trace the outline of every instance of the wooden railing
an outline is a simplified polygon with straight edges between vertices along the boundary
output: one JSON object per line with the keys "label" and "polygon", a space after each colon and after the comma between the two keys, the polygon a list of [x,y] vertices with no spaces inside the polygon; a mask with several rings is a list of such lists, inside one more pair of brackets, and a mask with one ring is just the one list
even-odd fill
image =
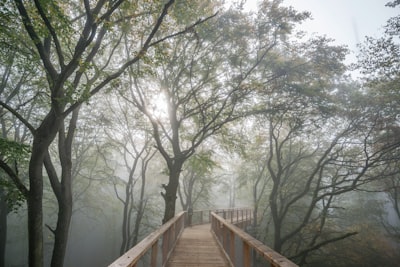
{"label": "wooden railing", "polygon": [[145,254],[149,253],[148,262],[149,263],[142,263],[142,266],[159,266],[161,262],[161,266],[165,266],[168,259],[175,246],[176,242],[182,233],[185,226],[185,218],[186,212],[181,212],[157,230],[153,232],[145,238],[139,243],[111,264],[109,267],[134,267],[138,266],[139,261],[144,259]]}
{"label": "wooden railing", "polygon": [[[213,212],[211,214],[211,225],[212,231],[216,238],[217,242],[230,262],[231,266],[241,266],[246,267],[265,266],[269,263],[272,267],[295,267],[297,265],[265,245],[234,225],[232,218],[226,220],[221,216]],[[239,220],[239,216],[234,216]]]}
{"label": "wooden railing", "polygon": [[249,208],[226,208],[228,209],[206,210],[194,210],[191,216],[189,212],[188,215],[187,225],[198,225],[202,224],[211,223],[211,213],[213,212],[219,215],[231,223],[237,225],[241,225],[244,221],[247,225],[251,222],[253,214],[252,215],[253,209]]}
{"label": "wooden railing", "polygon": [[192,212],[193,213],[187,212],[187,226],[196,225],[206,224],[211,222],[211,210],[196,210]]}
{"label": "wooden railing", "polygon": [[[214,213],[220,216],[226,221],[231,223],[232,224],[237,226],[242,229],[245,229],[247,225],[251,224],[251,223],[253,219],[253,209],[249,208],[236,208],[234,209],[221,209],[214,211]],[[210,213],[210,223],[211,221],[211,211]]]}
{"label": "wooden railing", "polygon": [[129,267],[150,266],[154,267],[159,266],[165,266],[171,253],[175,246],[178,239],[186,226],[211,223],[212,214],[218,214],[228,222],[238,225],[241,224],[247,224],[251,223],[252,213],[251,209],[245,208],[247,209],[229,209],[207,210],[197,210],[189,213],[184,210],[158,229],[150,234],[135,246],[111,264],[109,267]]}

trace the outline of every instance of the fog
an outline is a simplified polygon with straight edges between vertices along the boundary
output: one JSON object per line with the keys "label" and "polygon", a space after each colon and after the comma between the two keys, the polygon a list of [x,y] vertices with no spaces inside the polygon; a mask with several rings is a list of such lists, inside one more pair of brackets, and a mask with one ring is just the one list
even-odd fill
{"label": "fog", "polygon": [[[381,36],[367,38],[359,46],[357,61],[351,65],[345,63],[350,51],[327,36],[305,33],[301,27],[311,16],[309,12],[297,11],[279,1],[260,1],[257,9],[247,9],[239,1],[231,7],[215,1],[191,1],[190,6],[181,1],[86,1],[35,1],[34,5],[27,1],[18,0],[0,4],[0,26],[0,46],[0,266],[106,267],[181,211],[247,207],[253,209],[255,220],[246,229],[253,237],[300,266],[313,267],[355,266],[394,266],[400,262],[400,191],[400,113],[399,16],[388,19]],[[387,5],[396,8],[400,4],[396,1]],[[356,80],[351,77],[352,72],[360,73]]]}

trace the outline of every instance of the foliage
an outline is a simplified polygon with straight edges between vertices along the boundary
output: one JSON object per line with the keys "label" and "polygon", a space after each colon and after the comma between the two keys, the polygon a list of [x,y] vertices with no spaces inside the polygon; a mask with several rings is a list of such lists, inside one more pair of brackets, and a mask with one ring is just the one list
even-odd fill
{"label": "foliage", "polygon": [[217,182],[213,171],[218,164],[212,159],[212,151],[200,151],[187,160],[183,167],[182,176],[180,182],[178,193],[183,210],[186,210],[190,207],[196,210],[208,207],[210,207],[212,199],[211,193],[213,185]]}
{"label": "foliage", "polygon": [[[377,38],[367,37],[364,43],[360,45],[361,50],[358,59],[357,67],[364,75],[363,79],[365,90],[366,100],[372,113],[369,117],[370,123],[376,125],[373,133],[376,144],[374,150],[384,147],[392,147],[391,152],[384,157],[382,167],[380,170],[381,179],[378,185],[387,195],[392,204],[394,212],[400,220],[399,201],[399,186],[398,163],[400,156],[400,116],[399,118],[400,109],[399,105],[400,97],[400,16],[396,16],[389,19],[384,27],[385,31],[383,37]],[[383,221],[385,228],[392,237],[398,242],[398,238],[399,228],[387,222]],[[400,2],[394,1],[387,4],[387,6],[396,7]]]}
{"label": "foliage", "polygon": [[[7,189],[9,199],[21,204],[23,191],[28,198],[30,245],[32,252],[41,252],[44,224],[49,228],[54,246],[53,266],[61,267],[69,233],[69,220],[78,211],[86,211],[86,216],[99,217],[105,200],[111,209],[116,209],[113,201],[107,198],[114,187],[117,196],[129,212],[123,213],[127,221],[138,218],[136,226],[150,225],[147,230],[156,224],[146,217],[139,221],[149,201],[155,201],[153,197],[145,196],[145,172],[148,161],[140,156],[156,147],[165,161],[169,180],[166,184],[158,176],[161,163],[152,159],[151,192],[158,192],[161,183],[165,202],[164,221],[174,215],[176,195],[180,194],[183,207],[209,204],[217,181],[213,171],[216,166],[222,166],[225,159],[209,152],[217,145],[207,141],[214,137],[232,154],[233,173],[229,174],[248,195],[258,210],[259,236],[265,240],[274,240],[275,249],[303,264],[314,264],[330,253],[346,254],[356,264],[362,264],[361,253],[350,249],[354,242],[376,242],[377,246],[361,245],[379,255],[379,247],[391,247],[378,228],[368,224],[378,218],[370,218],[353,226],[345,223],[340,217],[353,222],[358,220],[342,210],[350,205],[343,202],[349,192],[356,190],[367,190],[372,181],[377,181],[378,190],[384,188],[398,211],[399,83],[400,79],[399,16],[388,20],[383,38],[368,38],[361,48],[359,69],[366,77],[362,86],[343,77],[347,67],[342,63],[347,51],[345,47],[332,45],[332,40],[325,37],[314,37],[309,40],[297,39],[292,33],[295,27],[311,15],[282,5],[282,0],[261,1],[256,12],[246,12],[237,5],[224,10],[223,1],[119,1],[43,1],[0,1],[0,115],[3,137],[0,141],[0,160],[18,175],[22,165],[29,164],[29,187],[25,185],[22,175],[0,180],[0,186]],[[101,91],[118,94],[105,104],[104,95],[94,98]],[[38,253],[30,265],[40,267],[43,254]],[[139,236],[139,231],[128,224],[124,233],[135,232],[133,240]],[[334,243],[346,244],[347,249],[339,251]],[[42,193],[54,203],[42,203]],[[43,182],[43,167],[47,173],[48,181]],[[3,138],[15,136],[16,143]],[[388,6],[397,6],[399,1],[391,1]],[[88,213],[86,205],[97,208]],[[139,194],[135,185],[143,184]],[[229,189],[236,191],[237,183]]]}
{"label": "foliage", "polygon": [[[26,145],[16,142],[10,141],[6,139],[0,138],[0,159],[4,164],[13,165],[17,168],[20,166],[24,166],[28,161],[30,153],[30,147]],[[17,211],[23,204],[25,200],[24,194],[18,189],[10,178],[2,171],[0,178],[0,186],[3,192],[4,196],[2,196],[7,203],[10,211]]]}
{"label": "foliage", "polygon": [[2,174],[0,177],[0,187],[2,187],[2,197],[1,195],[2,201],[6,202],[8,207],[8,211],[12,211],[16,212],[22,207],[26,200],[24,195],[17,189],[16,190],[15,184],[7,179],[5,179]]}
{"label": "foliage", "polygon": [[15,161],[27,163],[30,152],[30,146],[2,138],[0,138],[0,156],[1,160],[7,163],[11,163]]}
{"label": "foliage", "polygon": [[[40,0],[28,2],[17,0],[12,3],[4,2],[1,11],[5,15],[0,22],[4,25],[11,21],[16,22],[11,24],[15,31],[2,28],[1,37],[11,47],[18,38],[16,34],[21,33],[24,41],[21,46],[17,45],[18,52],[30,54],[40,62],[38,78],[40,83],[32,84],[29,101],[22,104],[7,101],[8,96],[0,101],[1,107],[14,117],[29,130],[32,141],[31,157],[29,163],[29,189],[16,176],[14,181],[25,195],[31,195],[27,198],[29,218],[29,243],[30,249],[29,266],[43,266],[43,184],[43,168],[46,169],[51,188],[57,200],[58,208],[58,221],[55,229],[48,227],[54,235],[54,248],[51,266],[62,266],[66,248],[72,212],[72,147],[81,105],[88,102],[91,97],[107,87],[117,88],[118,80],[127,69],[140,60],[145,60],[149,49],[168,39],[186,32],[205,20],[201,19],[179,26],[177,21],[167,15],[174,1],[55,1]],[[40,100],[43,108],[31,118],[32,110],[29,105],[36,102],[36,96],[41,96]],[[50,155],[49,148],[57,137],[58,144],[57,154]],[[131,49],[127,56],[121,39],[130,40]],[[25,73],[27,65],[23,64],[11,71],[17,73]],[[15,90],[9,94],[23,97],[22,90]],[[9,80],[14,85],[19,83],[15,80]],[[26,80],[21,80],[21,84],[26,85]],[[60,165],[61,171],[56,170]]]}
{"label": "foliage", "polygon": [[358,68],[364,76],[366,92],[371,100],[370,105],[373,105],[379,112],[379,121],[383,128],[390,134],[394,136],[398,136],[399,126],[398,127],[399,119],[398,115],[400,111],[397,104],[400,100],[399,96],[400,80],[400,15],[390,19],[385,26],[385,32],[384,36],[377,38],[367,37],[365,42],[360,47],[361,51],[358,57]]}

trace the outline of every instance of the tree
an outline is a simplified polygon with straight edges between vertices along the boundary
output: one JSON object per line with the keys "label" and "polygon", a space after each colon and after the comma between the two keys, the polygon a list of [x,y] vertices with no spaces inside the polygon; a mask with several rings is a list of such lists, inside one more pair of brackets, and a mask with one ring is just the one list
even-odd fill
{"label": "tree", "polygon": [[[368,104],[371,110],[370,120],[376,123],[376,129],[374,134],[377,144],[375,149],[379,149],[386,146],[393,146],[394,148],[391,154],[387,155],[385,159],[385,163],[380,171],[381,175],[381,188],[387,195],[393,206],[393,210],[400,221],[399,200],[400,189],[399,186],[400,180],[397,163],[400,157],[400,153],[399,149],[400,145],[399,107],[400,65],[400,46],[399,42],[400,32],[400,16],[396,16],[389,19],[384,27],[385,31],[383,36],[379,38],[367,37],[364,43],[360,44],[360,51],[358,58],[357,69],[364,75],[362,79],[365,89],[365,94],[369,95]],[[386,228],[392,236],[398,239],[399,235],[399,228],[389,224]],[[394,7],[399,6],[399,1],[388,2],[387,6]]]}
{"label": "tree", "polygon": [[[386,212],[384,201],[382,198],[383,194],[379,192],[369,192],[356,190],[347,194],[341,198],[340,205],[337,204],[334,212],[335,222],[330,224],[330,228],[336,231],[340,231],[347,228],[358,232],[358,234],[342,240],[341,239],[340,244],[334,243],[328,244],[320,249],[308,257],[307,266],[378,266],[391,266],[396,265],[399,259],[399,255],[397,247],[391,242],[390,238],[385,233],[380,221],[380,217]],[[368,187],[373,190],[377,186],[371,183]]]}
{"label": "tree", "polygon": [[[124,102],[122,98],[112,98],[107,102],[109,119],[113,124],[105,129],[106,134],[109,140],[108,142],[112,149],[114,157],[122,159],[123,164],[119,164],[115,166],[110,166],[115,173],[114,190],[118,200],[123,204],[122,237],[122,242],[120,248],[120,256],[124,253],[138,242],[140,226],[147,206],[146,187],[147,170],[150,162],[157,152],[153,147],[151,134],[146,123],[140,113],[131,116],[134,112],[133,107]],[[121,174],[123,169],[125,174]],[[138,185],[141,188],[137,189]]]}
{"label": "tree", "polygon": [[[309,42],[285,47],[285,56],[281,56],[279,63],[272,71],[286,73],[265,88],[265,102],[260,102],[273,112],[269,112],[265,115],[268,140],[266,146],[265,159],[268,172],[263,178],[262,171],[255,173],[264,179],[271,179],[272,185],[268,193],[269,201],[266,205],[270,210],[268,215],[272,220],[273,248],[302,264],[307,263],[307,259],[316,251],[329,244],[355,235],[357,232],[351,229],[342,229],[338,232],[333,225],[335,211],[341,196],[379,177],[374,172],[395,147],[391,145],[385,145],[373,151],[377,143],[371,135],[377,129],[375,122],[369,120],[370,112],[365,107],[352,109],[336,102],[336,92],[341,86],[338,82],[345,68],[342,63],[346,50],[340,47],[330,46],[327,38],[317,38]],[[296,47],[303,47],[299,51]],[[257,177],[252,178],[257,181]]]}
{"label": "tree", "polygon": [[340,201],[341,197],[380,178],[379,168],[385,159],[394,149],[393,145],[383,146],[379,150],[374,149],[377,144],[371,134],[376,130],[369,120],[369,115],[364,113],[350,116],[350,118],[338,117],[325,120],[325,127],[320,131],[315,116],[303,116],[311,110],[301,109],[304,113],[298,110],[292,116],[288,110],[269,116],[269,135],[267,161],[268,174],[272,180],[272,187],[269,193],[269,205],[273,226],[273,248],[296,261],[301,265],[307,263],[307,259],[317,250],[331,243],[336,242],[357,234],[352,228],[338,230],[333,222],[337,216],[337,209],[341,208]]}
{"label": "tree", "polygon": [[[40,80],[35,77],[40,73],[35,67],[37,60],[36,56],[30,54],[30,49],[23,44],[27,39],[21,38],[21,30],[14,27],[16,23],[12,16],[12,12],[9,9],[12,3],[4,3],[0,9],[2,14],[0,20],[2,41],[0,45],[0,74],[1,78],[0,87],[0,101],[9,106],[13,105],[19,109],[20,114],[26,118],[30,118],[34,119],[33,108],[40,110],[39,101],[39,95],[32,92],[28,88],[34,84],[40,84]],[[13,181],[20,179],[25,182],[27,175],[26,171],[30,149],[27,144],[30,140],[28,129],[24,127],[23,123],[8,113],[6,109],[0,106],[0,144],[0,177],[0,219],[0,266],[4,266],[7,231],[7,216],[12,211],[16,211],[20,207],[27,196],[24,188]],[[31,105],[28,109],[24,107]]]}
{"label": "tree", "polygon": [[[71,1],[67,3],[60,1],[36,1],[28,3],[21,0],[16,0],[5,12],[9,12],[18,21],[17,28],[22,27],[31,43],[26,43],[31,51],[40,59],[43,77],[46,82],[46,94],[44,102],[49,105],[37,122],[30,121],[20,113],[17,108],[1,101],[0,105],[17,118],[29,129],[32,136],[31,156],[29,163],[29,189],[19,180],[15,180],[17,187],[25,191],[27,196],[28,210],[29,254],[29,266],[43,266],[43,208],[42,204],[43,190],[43,166],[45,166],[53,191],[56,196],[59,208],[57,225],[54,230],[55,240],[51,266],[62,266],[65,252],[72,209],[71,176],[71,148],[78,118],[80,106],[105,87],[109,87],[130,66],[142,59],[150,48],[173,36],[186,32],[189,27],[181,31],[174,32],[174,27],[157,35],[169,9],[175,1],[138,2],[134,1],[103,1],[89,2]],[[120,50],[120,37],[127,35],[134,40],[143,40],[137,46],[134,52],[126,57],[114,57]],[[58,136],[58,155],[62,174],[58,175],[48,151],[50,145]],[[199,20],[190,26],[203,22]]]}
{"label": "tree", "polygon": [[198,209],[202,206],[209,206],[211,186],[215,183],[215,178],[213,175],[213,170],[216,164],[211,158],[212,152],[210,151],[205,151],[195,154],[194,156],[187,160],[182,172],[182,178],[179,185],[178,190],[178,194],[183,211],[184,210],[188,210],[190,208],[194,209],[195,207]]}
{"label": "tree", "polygon": [[[25,200],[25,195],[20,192],[12,181],[16,177],[12,176],[14,172],[18,172],[19,168],[24,166],[27,162],[27,158],[29,154],[29,147],[20,143],[1,138],[0,139],[0,166],[6,170],[0,170],[0,254],[1,258],[0,263],[1,267],[5,266],[5,254],[7,239],[7,216],[11,211],[17,212]],[[14,166],[13,170],[8,165]],[[20,175],[24,175],[22,172]]]}
{"label": "tree", "polygon": [[[265,203],[271,181],[270,177],[268,176],[266,160],[266,145],[265,123],[262,118],[252,117],[246,119],[244,124],[249,126],[239,131],[243,134],[232,132],[231,135],[235,135],[240,138],[239,143],[235,144],[236,149],[236,153],[240,154],[241,163],[239,165],[239,187],[246,190],[246,192],[252,192],[248,195],[251,195],[253,208],[253,230],[252,235],[261,240],[263,231],[257,231],[265,216],[262,216],[269,207],[262,205]],[[248,136],[248,132],[254,133]]]}
{"label": "tree", "polygon": [[[216,134],[227,124],[250,113],[246,108],[246,101],[252,98],[256,88],[255,69],[269,56],[273,57],[275,48],[281,39],[285,38],[291,31],[293,24],[304,19],[306,15],[297,13],[290,9],[279,6],[282,1],[265,1],[261,4],[259,15],[247,16],[232,8],[193,31],[188,38],[176,38],[172,41],[164,43],[161,48],[159,67],[155,71],[148,73],[147,79],[139,78],[134,83],[125,85],[128,90],[126,98],[148,117],[152,125],[157,148],[165,160],[168,168],[169,182],[163,186],[165,191],[162,195],[165,202],[163,224],[174,216],[179,180],[183,165],[195,152],[198,147],[208,138]],[[160,95],[164,100],[167,107],[163,118],[157,113],[154,95]],[[145,71],[149,69],[142,65],[136,69]]]}

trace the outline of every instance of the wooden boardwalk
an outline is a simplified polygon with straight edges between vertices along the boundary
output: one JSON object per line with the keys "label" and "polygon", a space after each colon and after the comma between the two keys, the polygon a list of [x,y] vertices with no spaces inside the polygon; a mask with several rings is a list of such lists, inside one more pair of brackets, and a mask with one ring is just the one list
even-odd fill
{"label": "wooden boardwalk", "polygon": [[168,262],[167,267],[229,267],[229,265],[211,233],[211,228],[210,224],[205,224],[185,228]]}

